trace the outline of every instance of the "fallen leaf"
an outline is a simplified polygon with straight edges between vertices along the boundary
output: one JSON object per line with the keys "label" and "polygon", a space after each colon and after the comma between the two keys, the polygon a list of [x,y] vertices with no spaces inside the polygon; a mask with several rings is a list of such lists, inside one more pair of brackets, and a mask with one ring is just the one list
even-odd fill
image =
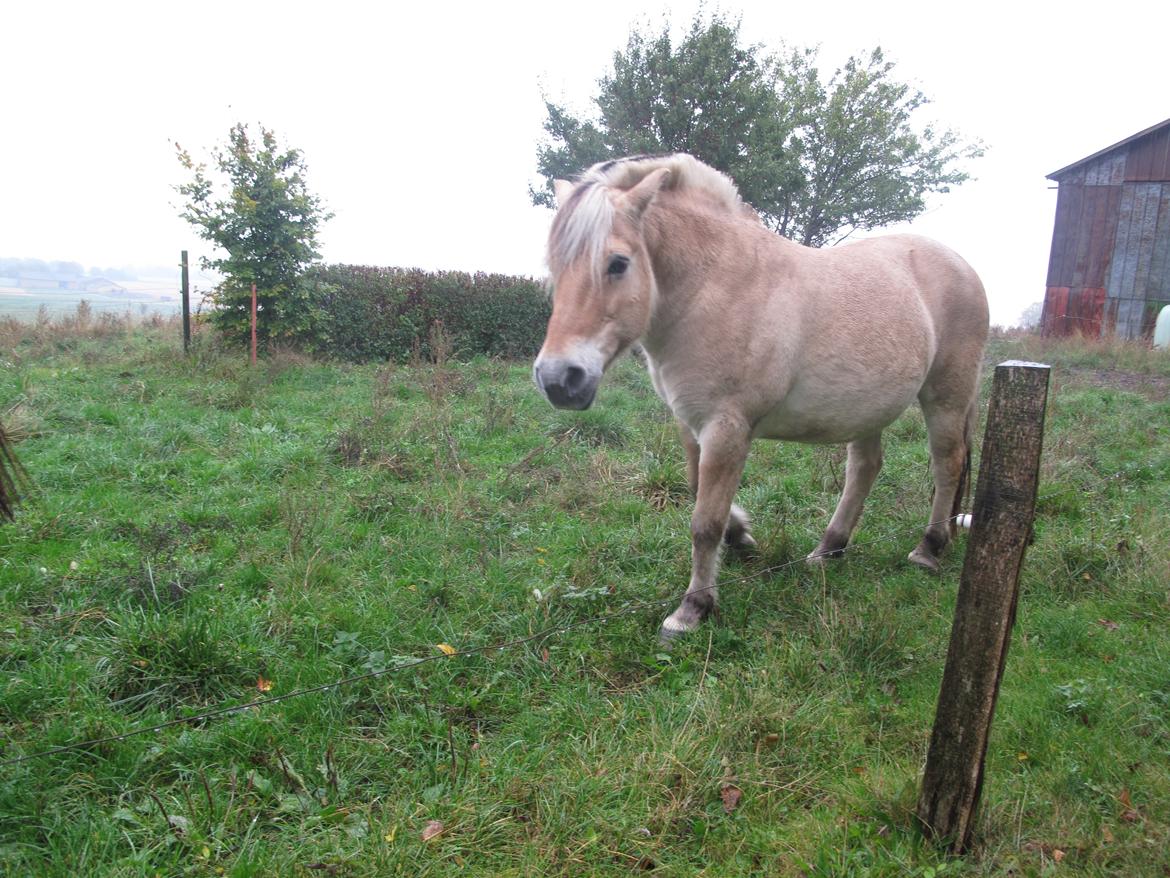
{"label": "fallen leaf", "polygon": [[273,685],[271,681],[265,678],[262,675],[258,677],[256,688],[262,692],[267,692],[271,690]]}
{"label": "fallen leaf", "polygon": [[1017,753],[1017,761],[1022,762],[1029,760],[1029,755],[1026,751],[1021,751]]}
{"label": "fallen leaf", "polygon": [[1124,809],[1121,815],[1122,820],[1130,823],[1137,822],[1140,818],[1140,814],[1133,806],[1128,789],[1123,789],[1117,798]]}
{"label": "fallen leaf", "polygon": [[384,839],[387,843],[393,843],[396,836],[397,828],[396,826],[391,828],[389,832],[385,834]]}
{"label": "fallen leaf", "polygon": [[720,795],[725,812],[729,814],[736,809],[743,795],[742,790],[735,786],[730,784],[725,784],[720,791]]}
{"label": "fallen leaf", "polygon": [[437,648],[446,655],[451,656],[456,654],[457,650],[449,644],[445,643],[437,643]]}
{"label": "fallen leaf", "polygon": [[550,653],[547,647],[542,649],[541,656],[541,661],[544,663],[548,663],[550,659]]}
{"label": "fallen leaf", "polygon": [[1065,852],[1060,849],[1054,849],[1052,853],[1052,857],[1055,862],[1059,863],[1063,860],[1065,856]]}
{"label": "fallen leaf", "polygon": [[444,831],[445,827],[441,821],[434,820],[429,822],[421,833],[421,837],[424,842],[430,841],[438,836]]}
{"label": "fallen leaf", "polygon": [[1120,627],[1118,622],[1101,618],[1096,621],[1097,623],[1106,629],[1112,631],[1116,630]]}
{"label": "fallen leaf", "polygon": [[1114,842],[1115,838],[1108,826],[1102,827],[1102,838],[1105,843],[1110,844]]}

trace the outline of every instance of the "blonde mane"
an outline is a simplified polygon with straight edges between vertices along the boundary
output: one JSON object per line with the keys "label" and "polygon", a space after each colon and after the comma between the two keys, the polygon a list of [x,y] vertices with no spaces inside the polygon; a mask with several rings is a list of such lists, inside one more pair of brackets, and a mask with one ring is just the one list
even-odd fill
{"label": "blonde mane", "polygon": [[572,195],[559,209],[550,232],[547,255],[548,267],[555,277],[577,259],[586,256],[596,272],[600,272],[604,249],[613,226],[614,212],[607,190],[627,191],[652,172],[667,167],[671,172],[663,188],[670,190],[686,190],[705,193],[735,213],[746,208],[735,185],[729,177],[688,154],[678,153],[665,156],[637,156],[595,164],[577,178]]}

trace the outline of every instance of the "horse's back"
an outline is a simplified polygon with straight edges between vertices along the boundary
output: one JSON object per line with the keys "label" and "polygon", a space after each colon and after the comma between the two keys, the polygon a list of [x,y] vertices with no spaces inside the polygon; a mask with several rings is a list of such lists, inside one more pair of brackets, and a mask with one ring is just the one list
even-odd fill
{"label": "horse's back", "polygon": [[[789,363],[791,382],[785,395],[761,422],[758,435],[812,441],[846,441],[879,430],[896,418],[937,375],[966,374],[974,382],[987,333],[987,305],[982,285],[972,268],[949,248],[925,237],[892,234],[816,251],[785,243],[784,257],[797,263],[779,295],[799,298],[799,353]],[[966,382],[944,381],[953,387]]]}
{"label": "horse's back", "polygon": [[856,283],[836,286],[829,295],[830,308],[841,314],[864,314],[871,323],[866,333],[892,331],[892,327],[902,324],[901,331],[916,335],[907,325],[921,320],[931,339],[929,359],[933,362],[936,356],[950,357],[958,350],[964,351],[967,358],[979,358],[988,333],[988,306],[984,288],[976,272],[958,253],[932,239],[910,233],[880,236],[821,251],[831,264],[830,274],[858,278]]}

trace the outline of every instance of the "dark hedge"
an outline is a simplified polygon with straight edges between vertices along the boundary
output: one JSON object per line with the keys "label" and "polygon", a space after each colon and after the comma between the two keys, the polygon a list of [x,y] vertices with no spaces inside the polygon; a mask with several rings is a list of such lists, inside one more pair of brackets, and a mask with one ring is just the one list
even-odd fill
{"label": "dark hedge", "polygon": [[455,357],[482,355],[520,359],[533,357],[540,347],[551,308],[542,284],[532,279],[494,274],[453,272],[425,272],[421,270],[347,265],[328,265],[314,267],[304,275],[300,291],[310,316],[295,333],[293,341],[318,354],[354,361],[386,360],[405,361],[416,351],[429,359],[433,325],[440,320]]}

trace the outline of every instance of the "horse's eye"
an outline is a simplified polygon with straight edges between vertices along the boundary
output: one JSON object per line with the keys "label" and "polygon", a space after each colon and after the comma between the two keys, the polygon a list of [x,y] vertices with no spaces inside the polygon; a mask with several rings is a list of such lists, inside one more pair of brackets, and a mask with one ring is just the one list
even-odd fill
{"label": "horse's eye", "polygon": [[630,262],[628,257],[620,255],[613,255],[610,260],[607,269],[607,274],[612,278],[619,277],[624,274]]}

